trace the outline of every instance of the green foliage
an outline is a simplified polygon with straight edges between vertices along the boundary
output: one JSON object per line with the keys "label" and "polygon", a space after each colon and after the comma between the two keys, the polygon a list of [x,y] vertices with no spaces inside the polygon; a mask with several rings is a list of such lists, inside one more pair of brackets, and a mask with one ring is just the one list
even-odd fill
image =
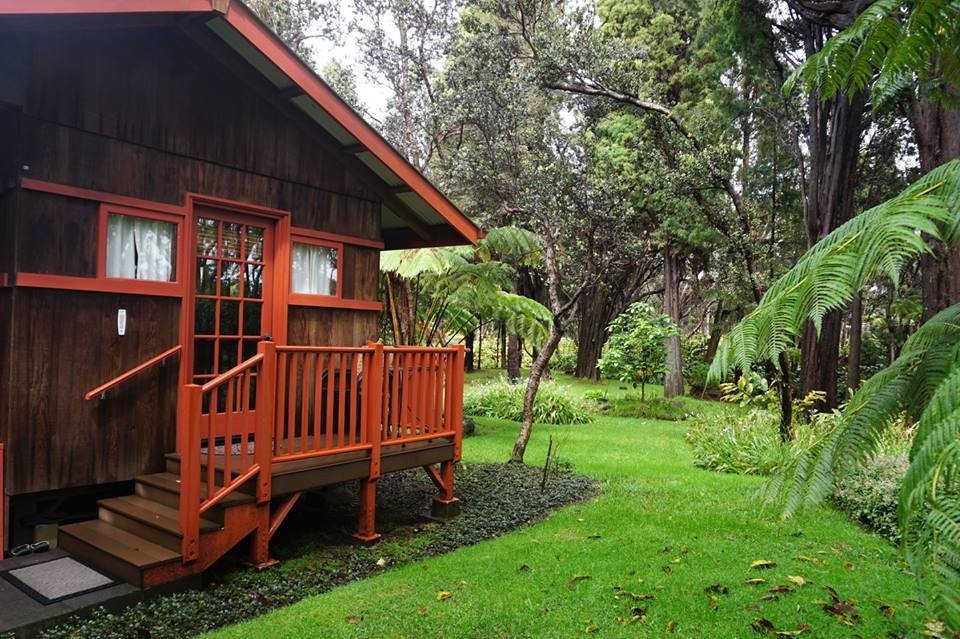
{"label": "green foliage", "polygon": [[898,504],[902,481],[908,466],[908,455],[904,453],[874,455],[855,471],[841,478],[830,496],[830,501],[853,519],[895,543],[899,543],[901,536],[898,515]]}
{"label": "green foliage", "polygon": [[585,399],[591,400],[596,404],[595,410],[602,414],[617,417],[671,421],[682,421],[693,417],[693,411],[682,398],[668,399],[657,397],[644,399],[634,394],[609,397],[604,394],[593,396],[585,393]]}
{"label": "green foliage", "polygon": [[808,424],[802,424],[797,427],[795,441],[784,444],[779,435],[779,418],[776,413],[760,408],[753,408],[748,411],[728,411],[718,415],[705,416],[694,420],[684,436],[693,449],[694,464],[698,467],[715,471],[751,475],[771,475],[781,472],[791,464],[795,458],[814,444],[825,427],[821,420],[814,420]]}
{"label": "green foliage", "polygon": [[571,375],[575,373],[577,360],[577,345],[575,341],[564,336],[560,341],[556,350],[550,360],[550,369],[560,372]]}
{"label": "green foliage", "polygon": [[947,87],[960,87],[960,4],[955,0],[875,0],[861,12],[852,25],[828,40],[820,52],[810,57],[788,79],[784,89],[790,91],[799,83],[819,91],[823,99],[830,99],[845,91],[854,92],[871,88],[871,98],[876,106],[888,103],[918,78],[935,97],[947,98]]}
{"label": "green foliage", "polygon": [[602,356],[598,362],[598,366],[604,376],[634,386],[641,385],[643,397],[645,384],[665,371],[665,338],[676,334],[677,330],[668,316],[661,314],[648,304],[641,302],[634,302],[620,315],[612,321],[608,328],[610,335],[604,347]]}
{"label": "green foliage", "polygon": [[754,371],[750,371],[745,375],[740,375],[735,383],[731,382],[719,384],[723,402],[735,403],[744,408],[761,408],[774,411],[778,405],[778,398],[776,390],[765,377]]}
{"label": "green foliage", "polygon": [[[464,413],[473,416],[491,417],[519,422],[523,419],[523,402],[526,383],[510,384],[504,379],[473,385],[467,388],[464,395]],[[591,421],[589,412],[584,405],[561,386],[546,379],[541,383],[533,404],[533,419],[534,423],[553,424],[584,424]]]}
{"label": "green foliage", "polygon": [[[837,427],[791,465],[783,481],[773,484],[783,498],[785,515],[828,496],[842,471],[863,461],[875,450],[883,432],[890,429],[902,413],[919,422],[900,498],[900,520],[907,556],[933,613],[953,628],[960,628],[960,375],[960,304],[942,311],[920,326],[905,342],[897,360],[864,383],[847,404]],[[796,340],[808,320],[818,329],[825,313],[842,308],[852,295],[883,274],[896,284],[903,265],[930,250],[923,233],[955,245],[960,221],[960,159],[931,171],[898,196],[850,220],[817,244],[765,295],[759,306],[724,338],[710,372],[717,377],[735,365],[745,369],[758,360],[773,360]]]}
{"label": "green foliage", "polygon": [[709,363],[706,359],[707,340],[703,335],[695,334],[682,341],[683,376],[686,383],[694,392],[701,392],[707,387],[707,377],[709,370]]}
{"label": "green foliage", "polygon": [[530,345],[540,345],[546,340],[553,317],[549,309],[533,299],[511,292],[515,274],[514,268],[502,259],[509,258],[521,264],[542,256],[542,245],[536,234],[514,227],[492,229],[475,247],[447,247],[386,251],[381,254],[381,270],[411,281],[416,295],[419,341],[429,343],[436,341],[436,335],[455,336],[475,331],[480,319],[504,321],[508,331],[518,335]]}

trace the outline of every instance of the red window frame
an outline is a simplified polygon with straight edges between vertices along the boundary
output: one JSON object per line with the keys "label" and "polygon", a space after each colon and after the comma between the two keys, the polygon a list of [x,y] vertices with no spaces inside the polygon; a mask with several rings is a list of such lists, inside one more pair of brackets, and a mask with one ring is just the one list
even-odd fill
{"label": "red window frame", "polygon": [[[182,295],[185,285],[185,272],[183,244],[185,215],[178,215],[142,208],[101,202],[98,213],[98,234],[96,279],[119,288],[129,288],[129,293],[151,294]],[[174,280],[167,282],[131,278],[111,277],[106,274],[108,219],[111,214],[124,215],[174,224],[176,228],[176,245],[173,257],[175,261]]]}
{"label": "red window frame", "polygon": [[[289,304],[303,306],[341,306],[340,302],[343,298],[343,278],[344,246],[343,242],[338,242],[323,238],[321,233],[312,233],[304,229],[297,228],[291,231],[290,242],[291,249],[288,263],[286,267],[289,274]],[[336,293],[332,295],[324,294],[298,293],[293,291],[293,248],[294,244],[299,244],[334,249],[337,253],[337,270]]]}

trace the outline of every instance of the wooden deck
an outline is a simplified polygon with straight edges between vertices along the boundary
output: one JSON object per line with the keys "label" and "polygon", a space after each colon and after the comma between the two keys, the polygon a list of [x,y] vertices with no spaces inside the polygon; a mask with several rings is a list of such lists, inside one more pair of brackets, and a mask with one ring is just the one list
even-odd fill
{"label": "wooden deck", "polygon": [[[381,475],[421,466],[439,490],[434,504],[447,510],[454,505],[453,465],[459,459],[462,433],[463,349],[388,349],[376,343],[364,348],[339,349],[324,347],[280,347],[264,341],[257,356],[205,385],[185,385],[178,421],[178,452],[166,454],[166,472],[136,477],[134,495],[99,501],[99,519],[61,527],[59,544],[67,550],[140,587],[150,587],[200,573],[245,538],[250,538],[250,563],[260,566],[270,565],[269,541],[303,492],[354,481],[360,484],[360,512],[356,538],[366,542],[375,540],[376,481]],[[350,360],[350,370],[336,365]]]}

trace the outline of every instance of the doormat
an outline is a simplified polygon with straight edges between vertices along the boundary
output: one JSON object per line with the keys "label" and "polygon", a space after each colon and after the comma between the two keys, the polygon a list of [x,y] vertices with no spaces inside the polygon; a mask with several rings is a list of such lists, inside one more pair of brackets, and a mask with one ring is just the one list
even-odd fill
{"label": "doormat", "polygon": [[0,575],[14,586],[43,605],[47,605],[114,585],[117,581],[70,557],[60,557],[54,559],[2,572]]}

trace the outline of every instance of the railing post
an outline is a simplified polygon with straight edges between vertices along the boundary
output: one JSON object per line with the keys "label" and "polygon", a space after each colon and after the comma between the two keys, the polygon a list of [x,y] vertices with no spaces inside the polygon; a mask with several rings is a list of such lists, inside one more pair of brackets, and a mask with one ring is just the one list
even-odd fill
{"label": "railing post", "polygon": [[452,414],[454,434],[454,461],[460,461],[462,450],[463,428],[463,396],[465,377],[465,354],[466,350],[464,344],[460,344],[455,347],[454,375],[453,386],[449,389],[452,393],[453,407]]}
{"label": "railing post", "polygon": [[367,342],[367,346],[373,349],[369,362],[370,366],[364,373],[366,380],[365,402],[367,401],[367,412],[368,419],[364,427],[367,433],[367,441],[371,446],[370,480],[374,480],[380,477],[381,467],[382,401],[387,375],[385,369],[384,347],[382,343]]}
{"label": "railing post", "polygon": [[263,340],[258,345],[258,352],[264,356],[257,382],[256,397],[256,416],[254,458],[260,469],[257,482],[257,502],[261,504],[268,502],[272,494],[272,473],[271,469],[274,450],[273,434],[275,429],[276,408],[276,381],[277,365],[276,342]]}
{"label": "railing post", "polygon": [[179,499],[180,531],[182,535],[181,553],[184,564],[195,560],[199,557],[199,536],[200,480],[201,470],[199,420],[201,415],[202,397],[201,386],[194,384],[189,384],[182,387],[183,398],[179,405],[180,411],[177,421],[178,434],[182,432],[182,437],[177,439],[181,442],[180,459],[180,492]]}

